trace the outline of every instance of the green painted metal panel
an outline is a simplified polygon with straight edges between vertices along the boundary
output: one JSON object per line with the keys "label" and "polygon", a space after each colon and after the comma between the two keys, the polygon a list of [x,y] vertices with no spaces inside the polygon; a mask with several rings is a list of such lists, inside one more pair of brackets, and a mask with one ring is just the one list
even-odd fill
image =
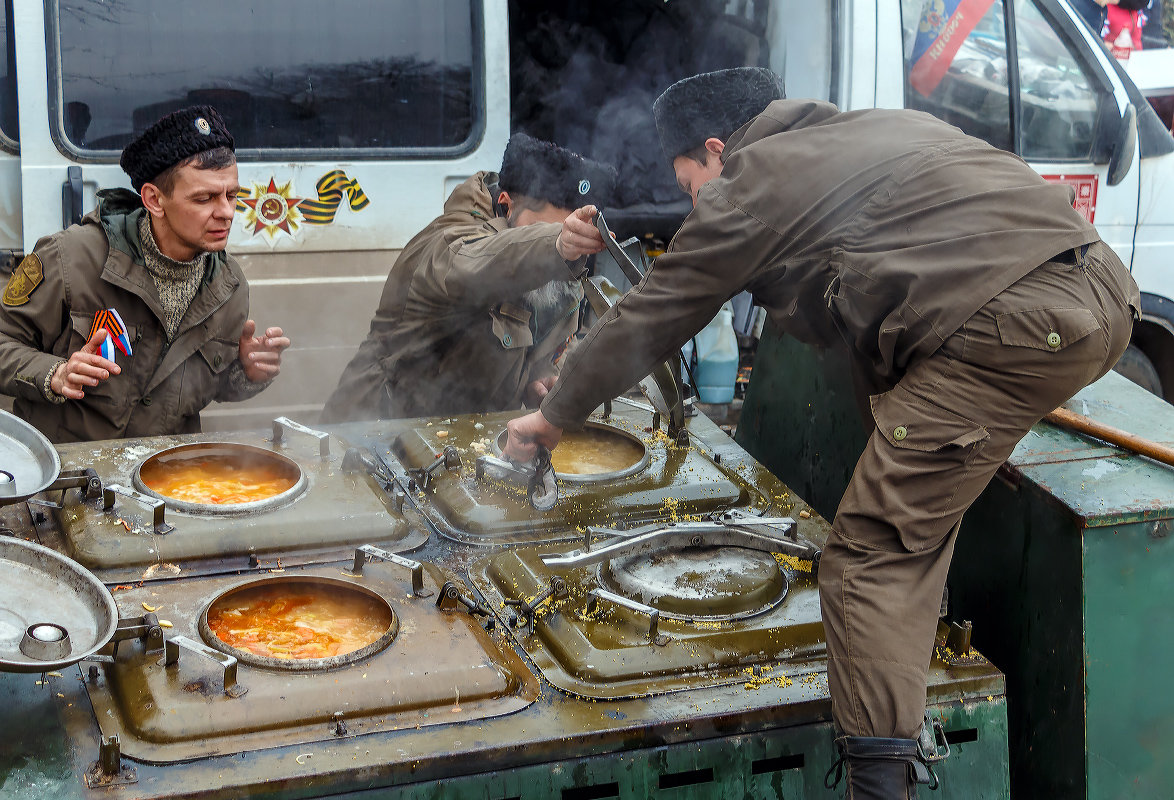
{"label": "green painted metal panel", "polygon": [[[1174,698],[1165,686],[1164,669],[1174,656],[1170,608],[1174,607],[1174,554],[1169,536],[1174,520],[1174,470],[1077,434],[1042,424],[1035,426],[964,519],[950,577],[952,610],[974,622],[974,644],[1005,672],[1007,679],[1011,780],[1016,798],[1170,798],[1174,783]],[[831,519],[866,437],[853,396],[847,361],[835,351],[817,351],[769,330],[761,343],[738,431],[738,443]],[[1070,409],[1159,442],[1174,443],[1174,409],[1112,372],[1069,402]]]}
{"label": "green painted metal panel", "polygon": [[[545,763],[512,770],[338,796],[339,800],[371,800],[376,797],[400,800],[588,800],[612,798],[623,800],[795,800],[835,796],[824,787],[825,772],[836,756],[830,723],[820,723],[779,729],[759,734],[704,740],[678,745],[600,754],[592,758]],[[1006,708],[1001,697],[935,707],[951,737],[957,739],[951,757],[936,768],[942,786],[932,796],[941,800],[999,800],[1007,797]]]}

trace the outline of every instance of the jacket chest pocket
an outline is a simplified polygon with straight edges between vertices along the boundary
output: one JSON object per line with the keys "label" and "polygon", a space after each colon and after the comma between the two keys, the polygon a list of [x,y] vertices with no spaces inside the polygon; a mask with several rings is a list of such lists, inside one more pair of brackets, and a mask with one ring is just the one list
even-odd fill
{"label": "jacket chest pocket", "polygon": [[201,346],[198,351],[203,362],[212,373],[217,374],[222,373],[239,355],[239,342],[216,339],[212,339]]}
{"label": "jacket chest pocket", "polygon": [[490,311],[493,332],[504,348],[509,349],[528,348],[534,344],[533,334],[530,328],[531,313],[525,309],[508,303],[504,303]]}
{"label": "jacket chest pocket", "polygon": [[239,343],[220,339],[211,339],[200,346],[195,354],[189,357],[183,368],[182,388],[179,398],[179,413],[183,416],[190,416],[198,413],[214,400],[218,394],[223,373],[237,357],[239,352]]}
{"label": "jacket chest pocket", "polygon": [[[94,329],[94,325],[97,314],[93,313],[85,313],[71,312],[71,323],[73,334],[69,343],[69,352],[71,353],[83,347],[88,341]],[[125,335],[130,344],[132,354],[142,333],[140,325],[125,324]],[[116,352],[120,357],[123,353],[116,346]],[[110,330],[112,338],[118,332]]]}

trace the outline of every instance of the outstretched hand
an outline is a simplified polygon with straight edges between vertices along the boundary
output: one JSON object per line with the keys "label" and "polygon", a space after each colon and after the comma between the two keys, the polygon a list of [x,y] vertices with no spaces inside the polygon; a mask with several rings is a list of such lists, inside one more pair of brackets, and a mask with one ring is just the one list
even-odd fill
{"label": "outstretched hand", "polygon": [[588,205],[575,210],[564,220],[561,230],[556,240],[556,248],[559,254],[564,260],[573,262],[584,256],[600,252],[605,247],[601,234],[593,222],[598,211],[594,205]]}
{"label": "outstretched hand", "polygon": [[280,372],[281,352],[290,346],[290,341],[283,333],[281,327],[271,327],[265,330],[264,336],[256,336],[256,322],[250,319],[245,322],[239,342],[239,358],[246,377],[252,382],[259,383],[272,379]]}
{"label": "outstretched hand", "polygon": [[85,387],[94,387],[111,376],[120,374],[121,368],[113,361],[98,355],[99,351],[109,333],[104,327],[97,330],[81,349],[70,355],[69,359],[55,370],[50,381],[50,386],[53,392],[68,399],[79,400],[85,398]]}
{"label": "outstretched hand", "polygon": [[534,459],[539,443],[552,450],[557,446],[564,430],[549,423],[539,410],[527,415],[511,420],[507,423],[508,436],[503,452],[507,457],[519,462],[528,462]]}

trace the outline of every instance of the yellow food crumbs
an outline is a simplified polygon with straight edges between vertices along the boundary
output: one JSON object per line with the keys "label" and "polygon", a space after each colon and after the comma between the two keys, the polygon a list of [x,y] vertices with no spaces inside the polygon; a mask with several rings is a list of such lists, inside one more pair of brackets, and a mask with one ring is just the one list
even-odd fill
{"label": "yellow food crumbs", "polygon": [[443,439],[449,437],[449,432],[446,430],[440,430],[436,432],[437,437]]}
{"label": "yellow food crumbs", "polygon": [[159,607],[150,605],[144,601],[142,604],[143,609],[148,612],[152,612],[156,611]]}
{"label": "yellow food crumbs", "polygon": [[776,562],[782,566],[788,567],[798,572],[810,573],[814,565],[812,560],[808,559],[801,559],[793,555],[778,553],[773,553]]}
{"label": "yellow food crumbs", "polygon": [[159,626],[167,628],[172,628],[173,624],[169,621],[165,620],[159,620]]}
{"label": "yellow food crumbs", "polygon": [[784,675],[772,676],[766,674],[774,668],[770,665],[761,666],[757,675],[755,674],[754,669],[749,666],[742,671],[750,675],[749,680],[744,683],[744,688],[748,690],[756,690],[765,685],[772,684],[777,685],[782,688],[786,688],[792,685],[793,681],[788,677]]}
{"label": "yellow food crumbs", "polygon": [[811,512],[805,509],[799,512],[798,516],[802,519],[809,519],[811,516]]}

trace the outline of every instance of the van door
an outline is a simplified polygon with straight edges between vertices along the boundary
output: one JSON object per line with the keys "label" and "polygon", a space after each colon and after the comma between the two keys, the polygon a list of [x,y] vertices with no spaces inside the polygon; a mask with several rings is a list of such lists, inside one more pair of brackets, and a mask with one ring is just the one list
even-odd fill
{"label": "van door", "polygon": [[21,249],[21,219],[19,141],[14,33],[12,0],[3,0],[3,13],[0,17],[0,95],[0,269],[11,259],[10,254]]}
{"label": "van door", "polygon": [[1138,206],[1139,176],[1136,129],[1126,88],[1114,77],[1108,58],[1085,25],[1078,25],[1055,0],[901,0],[905,106],[928,112],[1000,148],[1019,154],[1047,179],[1074,186],[1077,209],[1090,220],[1127,265],[1131,261]]}
{"label": "van door", "polygon": [[18,37],[23,248],[94,208],[96,189],[129,185],[117,162],[123,145],[162,115],[188,105],[210,103],[222,113],[236,140],[242,194],[227,249],[239,258],[250,283],[252,314],[259,326],[282,325],[294,342],[275,385],[247,403],[208,409],[205,428],[260,424],[281,412],[311,423],[367,329],[396,251],[438,214],[451,188],[480,169],[497,170],[509,133],[507,0],[359,0],[329,5],[313,0],[204,0],[198,3],[122,0],[117,3],[13,0]]}

